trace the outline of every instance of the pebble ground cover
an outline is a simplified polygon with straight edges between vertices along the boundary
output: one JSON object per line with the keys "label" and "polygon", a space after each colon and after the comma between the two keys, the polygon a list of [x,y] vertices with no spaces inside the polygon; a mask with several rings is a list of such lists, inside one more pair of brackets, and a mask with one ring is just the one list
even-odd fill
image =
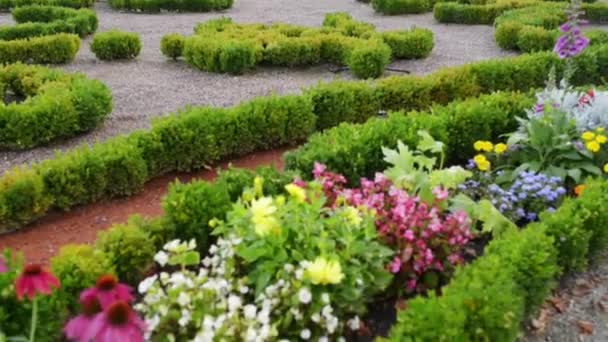
{"label": "pebble ground cover", "polygon": [[[115,101],[110,120],[123,108],[121,96],[140,96],[137,80],[158,84],[157,74],[191,75],[162,86],[192,86],[215,77],[222,89],[202,88],[206,95],[236,91],[234,102],[215,104],[223,99],[184,101],[199,93],[176,87],[179,97],[164,105],[184,107],[155,121],[122,126],[123,137],[110,133],[93,146],[70,147],[78,139],[63,145],[67,151],[49,158],[44,149],[6,153],[8,167],[22,160],[36,163],[7,170],[0,180],[0,231],[10,234],[54,212],[138,193],[150,179],[170,172],[198,170],[230,158],[282,147],[301,145],[284,155],[285,168],[231,169],[220,172],[214,181],[174,182],[162,202],[164,215],[153,218],[135,217],[99,232],[94,243],[65,245],[47,265],[28,263],[19,252],[6,248],[0,257],[0,339],[35,341],[188,341],[361,341],[516,341],[528,323],[538,330],[546,324],[545,302],[564,275],[574,277],[602,256],[608,246],[605,209],[608,167],[608,93],[603,88],[608,75],[608,49],[601,30],[590,34],[582,29],[591,8],[576,1],[550,8],[565,11],[544,27],[524,16],[523,29],[516,20],[519,48],[532,53],[424,73],[438,61],[479,60],[488,55],[438,55],[443,38],[450,50],[479,46],[454,40],[461,32],[482,31],[493,37],[493,27],[428,25],[436,40],[430,58],[410,64],[393,63],[392,67],[410,66],[417,74],[355,81],[345,72],[342,79],[297,90],[294,86],[336,78],[327,65],[295,69],[260,68],[238,76],[214,75],[161,58],[161,37],[171,32],[171,18],[209,19],[229,14],[245,23],[271,3],[236,2],[225,14],[118,13],[97,4],[110,18],[126,16],[125,27],[155,27],[150,35],[115,31],[99,37],[91,50],[105,59],[132,59],[113,62],[97,60],[83,50],[75,62],[56,71],[19,64],[3,68],[4,110],[18,108],[43,129],[66,126],[59,138],[102,126],[111,105],[105,85],[64,71],[79,70],[104,82],[103,70],[126,73],[106,79]],[[381,2],[373,2],[372,7],[357,3],[302,4],[298,11],[286,10],[264,16],[270,23],[277,14],[283,23],[305,25],[345,6],[350,14],[329,14],[325,21],[338,18],[343,23],[304,35],[307,28],[283,25],[277,31],[225,33],[231,43],[196,45],[203,52],[195,64],[230,67],[233,61],[293,57],[273,44],[283,43],[354,68],[353,55],[365,56],[364,67],[377,70],[363,77],[382,76],[374,64],[380,50],[382,63],[405,52],[374,30],[404,29],[402,19],[429,20],[429,16],[384,17],[370,14]],[[465,12],[471,9],[517,20],[523,6],[535,6],[535,2],[438,5]],[[252,98],[237,92],[261,81],[295,75],[306,76],[271,94]],[[27,148],[53,139],[29,134],[25,143],[19,136],[19,112],[0,122],[16,137],[7,147]],[[74,111],[74,125],[46,113],[54,106],[53,92],[65,94],[64,106]],[[152,87],[146,97],[132,101],[141,111],[168,99]],[[147,1],[111,5],[132,10],[174,8],[171,4]],[[230,7],[233,3],[192,2],[179,7],[206,11]],[[582,334],[604,336],[604,329],[581,319],[576,323]],[[608,4],[592,4],[594,22],[603,23]],[[64,27],[50,15],[37,14],[37,21]],[[192,48],[187,37],[183,47],[187,62]],[[178,51],[183,39],[174,34],[173,51]],[[139,68],[159,73],[133,76]],[[90,3],[68,2],[77,9]],[[373,43],[367,51],[361,43],[366,39]],[[330,50],[346,57],[332,59]],[[96,114],[85,122],[85,113]]]}

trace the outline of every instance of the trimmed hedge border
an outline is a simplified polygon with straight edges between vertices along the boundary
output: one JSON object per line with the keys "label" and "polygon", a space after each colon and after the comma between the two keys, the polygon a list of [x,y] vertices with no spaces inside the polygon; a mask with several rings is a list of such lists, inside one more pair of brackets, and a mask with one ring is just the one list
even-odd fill
{"label": "trimmed hedge border", "polygon": [[433,8],[435,0],[371,0],[371,3],[375,11],[387,15],[410,14],[417,14],[421,13],[430,12]]}
{"label": "trimmed hedge border", "polygon": [[44,144],[56,139],[70,137],[93,129],[108,116],[112,108],[112,97],[109,89],[99,81],[90,79],[81,74],[70,74],[60,71],[38,66],[28,66],[21,64],[0,67],[0,88],[4,94],[8,89],[17,97],[26,97],[25,101],[21,103],[0,104],[0,149],[22,149]]}
{"label": "trimmed hedge border", "polygon": [[18,7],[33,5],[40,5],[55,6],[75,8],[79,8],[92,7],[96,1],[92,0],[0,0],[0,10],[7,10]]}
{"label": "trimmed hedge border", "polygon": [[78,36],[83,37],[94,32],[97,28],[98,22],[95,12],[89,9],[76,9],[60,7],[32,5],[32,6],[17,7],[12,12],[13,18],[18,24],[14,26],[0,26],[0,63],[31,62],[38,64],[56,64],[65,63],[73,60],[80,47],[80,40]]}
{"label": "trimmed hedge border", "polygon": [[[391,58],[400,59],[424,58],[430,54],[433,47],[433,34],[430,30],[419,28],[403,31],[376,32],[374,25],[354,20],[348,13],[339,13],[327,14],[321,28],[314,28],[284,24],[265,25],[259,24],[251,24],[243,25],[234,23],[228,18],[214,19],[196,26],[195,35],[185,38],[175,34],[165,36],[160,48],[167,57],[174,59],[183,54],[187,62],[196,68],[206,71],[239,74],[252,69],[259,64],[292,66],[312,65],[325,62],[347,65],[358,78],[372,78],[382,75]],[[183,45],[183,52],[178,51]]]}
{"label": "trimmed hedge border", "polygon": [[[456,99],[461,99],[499,90],[526,90],[542,86],[550,69],[556,67],[559,77],[566,63],[550,52],[518,57],[484,62],[445,70],[423,77],[409,76],[388,78],[375,82],[336,82],[311,88],[303,95],[260,98],[229,108],[192,107],[154,122],[151,130],[134,132],[126,137],[119,137],[91,147],[84,146],[76,150],[36,164],[29,168],[16,168],[5,173],[0,180],[0,230],[5,231],[17,228],[36,219],[52,209],[64,209],[105,198],[128,195],[139,191],[148,179],[170,171],[195,169],[212,164],[222,159],[252,152],[301,142],[316,130],[330,127],[344,121],[361,122],[378,114],[379,110],[406,110],[425,109],[434,104],[445,104]],[[608,46],[601,45],[588,49],[573,61],[579,69],[572,84],[585,84],[600,83],[608,74]]]}
{"label": "trimmed hedge border", "polygon": [[[566,3],[543,3],[538,5],[507,11],[495,19],[495,38],[500,48],[525,52],[552,50],[556,41],[561,34],[558,28],[567,18],[565,13]],[[586,14],[585,18],[592,23],[599,23],[608,22],[608,4],[585,4]],[[608,32],[599,29],[585,32],[585,35],[591,38],[591,44],[603,44],[608,43]]]}
{"label": "trimmed hedge border", "polygon": [[234,0],[110,0],[109,3],[112,8],[138,12],[159,12],[163,11],[198,12],[221,11],[232,7]]}

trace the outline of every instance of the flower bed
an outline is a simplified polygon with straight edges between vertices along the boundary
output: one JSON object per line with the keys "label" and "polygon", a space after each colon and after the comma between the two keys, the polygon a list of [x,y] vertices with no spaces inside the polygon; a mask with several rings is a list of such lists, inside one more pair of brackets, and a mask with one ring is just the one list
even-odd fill
{"label": "flower bed", "polygon": [[112,8],[138,12],[155,12],[168,11],[191,12],[201,12],[218,11],[230,8],[233,4],[233,0],[189,0],[185,1],[167,0],[110,0],[109,3]]}
{"label": "flower bed", "polygon": [[92,130],[111,112],[112,102],[110,90],[99,81],[89,79],[79,74],[68,74],[63,72],[42,67],[14,64],[0,68],[0,86],[4,94],[10,93],[12,97],[23,98],[23,102],[17,103],[2,104],[0,108],[0,149],[24,149],[47,143],[53,140],[70,137],[80,133]]}
{"label": "flower bed", "polygon": [[[389,78],[374,82],[335,82],[314,87],[299,96],[271,97],[258,99],[230,108],[191,108],[155,122],[151,131],[142,131],[61,155],[28,168],[21,168],[9,171],[0,180],[0,207],[6,208],[0,212],[0,225],[2,231],[18,228],[44,215],[51,209],[68,209],[76,205],[113,197],[134,194],[150,178],[173,170],[190,170],[213,164],[221,159],[245,154],[254,151],[292,144],[302,141],[315,130],[328,128],[345,121],[362,122],[384,110],[402,110],[425,109],[434,104],[444,104],[454,100],[502,90],[526,90],[542,86],[550,69],[555,66],[561,75],[565,63],[549,52],[486,62],[441,71],[425,77],[410,76]],[[608,72],[607,46],[601,45],[589,49],[573,61],[581,72],[574,75],[573,84],[599,84]],[[17,202],[13,198],[24,199]]]}
{"label": "flower bed", "polygon": [[313,28],[283,24],[276,24],[269,26],[258,24],[243,25],[234,23],[226,18],[212,20],[196,26],[194,36],[179,39],[173,33],[165,38],[166,43],[183,40],[183,50],[180,54],[178,49],[163,49],[168,56],[174,59],[183,54],[189,64],[201,70],[237,74],[253,69],[259,64],[279,65],[291,67],[329,62],[348,66],[357,77],[362,78],[378,77],[382,75],[391,58],[398,59],[424,58],[430,54],[434,45],[432,31],[418,28],[407,31],[376,32],[373,25],[353,20],[351,16],[345,13],[334,13],[326,15],[322,28]]}
{"label": "flower bed", "polygon": [[78,36],[83,37],[94,32],[97,28],[98,21],[94,11],[87,9],[75,9],[60,7],[34,5],[15,8],[12,12],[13,18],[18,24],[14,26],[6,26],[0,27],[0,62],[4,63],[27,62],[50,64],[65,63],[73,60],[80,46],[80,40]]}

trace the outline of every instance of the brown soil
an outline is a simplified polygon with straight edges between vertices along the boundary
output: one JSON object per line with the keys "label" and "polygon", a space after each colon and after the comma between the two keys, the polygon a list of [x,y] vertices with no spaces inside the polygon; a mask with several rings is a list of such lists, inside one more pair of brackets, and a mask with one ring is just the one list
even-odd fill
{"label": "brown soil", "polygon": [[[145,217],[152,217],[162,215],[161,200],[167,191],[169,184],[178,179],[182,182],[189,182],[195,179],[213,180],[216,175],[216,170],[202,170],[194,173],[173,173],[156,178],[145,184],[144,189],[141,193],[125,198],[120,198],[81,206],[66,212],[53,212],[36,222],[17,231],[0,236],[0,251],[6,248],[22,252],[28,262],[42,263],[47,264],[50,257],[57,253],[61,246],[73,243],[90,243],[94,242],[97,232],[118,223],[125,223],[131,215],[139,214]],[[279,149],[256,153],[220,164],[217,168],[225,168],[230,165],[237,167],[253,169],[259,166],[273,165],[279,168],[283,167],[281,158],[286,149]]]}

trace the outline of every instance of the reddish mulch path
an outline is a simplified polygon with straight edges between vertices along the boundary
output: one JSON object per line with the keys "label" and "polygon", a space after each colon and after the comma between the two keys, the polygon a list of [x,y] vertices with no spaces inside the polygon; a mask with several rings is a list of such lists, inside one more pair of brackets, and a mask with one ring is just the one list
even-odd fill
{"label": "reddish mulch path", "polygon": [[[0,251],[7,248],[22,252],[28,262],[33,262],[47,264],[50,258],[57,253],[61,246],[73,243],[94,243],[98,231],[109,227],[114,224],[126,222],[131,215],[139,214],[145,217],[152,217],[162,215],[161,200],[166,193],[169,184],[178,179],[182,182],[189,182],[195,179],[213,180],[216,175],[216,170],[203,170],[192,173],[172,173],[156,178],[145,184],[142,192],[129,197],[94,203],[77,207],[67,212],[55,211],[35,222],[15,232],[0,235]],[[279,168],[283,167],[282,156],[286,149],[279,149],[251,154],[247,156],[222,163],[217,167],[225,168],[229,165],[237,167],[253,169],[259,166],[273,165]]]}

